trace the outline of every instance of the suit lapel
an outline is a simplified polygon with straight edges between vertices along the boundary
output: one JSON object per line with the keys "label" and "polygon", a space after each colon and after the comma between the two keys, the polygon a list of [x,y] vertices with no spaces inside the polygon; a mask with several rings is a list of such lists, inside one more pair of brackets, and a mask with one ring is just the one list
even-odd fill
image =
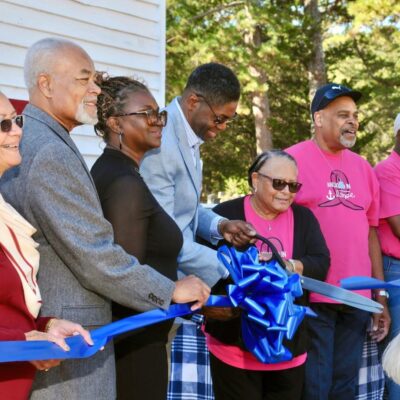
{"label": "suit lapel", "polygon": [[48,114],[44,112],[36,107],[30,104],[25,107],[23,114],[28,116],[39,121],[49,127],[66,145],[72,149],[84,168],[94,188],[96,188],[89,170],[80,152],[73,141],[70,135],[65,128],[64,128],[55,120]]}
{"label": "suit lapel", "polygon": [[189,145],[186,133],[184,124],[179,110],[178,110],[174,100],[167,108],[170,119],[172,123],[171,125],[172,131],[178,140],[178,147],[197,193],[200,195],[201,187],[201,171],[200,158],[198,164],[197,169],[194,164],[190,146]]}

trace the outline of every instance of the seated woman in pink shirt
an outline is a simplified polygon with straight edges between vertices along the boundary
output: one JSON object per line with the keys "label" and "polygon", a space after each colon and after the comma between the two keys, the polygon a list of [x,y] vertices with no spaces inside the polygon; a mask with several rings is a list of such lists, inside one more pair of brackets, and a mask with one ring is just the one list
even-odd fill
{"label": "seated woman in pink shirt", "polygon": [[[317,220],[309,209],[292,203],[301,186],[297,181],[297,166],[295,160],[286,152],[276,150],[262,153],[255,159],[248,172],[248,178],[253,194],[222,203],[214,208],[215,212],[230,219],[241,219],[251,222],[259,234],[270,239],[282,256],[289,270],[323,281],[326,276],[330,261],[329,252]],[[300,326],[293,340],[284,343],[293,355],[292,360],[273,364],[265,364],[259,361],[249,352],[245,350],[241,336],[240,317],[235,317],[226,321],[211,319],[208,315],[205,330],[211,363],[211,371],[215,396],[215,400],[240,400],[246,398],[254,400],[264,400],[268,399],[293,400],[301,398],[304,376],[304,366],[307,357],[306,348],[307,335],[304,321]],[[262,242],[256,242],[257,246],[264,259],[268,257],[268,250]],[[307,304],[307,293],[295,302],[302,305]],[[216,291],[223,293],[224,282]]]}

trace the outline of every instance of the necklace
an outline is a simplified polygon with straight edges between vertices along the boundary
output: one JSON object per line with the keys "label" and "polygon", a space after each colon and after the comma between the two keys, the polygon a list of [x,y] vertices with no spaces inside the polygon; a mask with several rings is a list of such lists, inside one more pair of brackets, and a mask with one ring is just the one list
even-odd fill
{"label": "necklace", "polygon": [[255,213],[263,219],[266,224],[266,228],[269,233],[272,229],[272,223],[276,216],[276,215],[272,218],[270,219],[266,217],[264,212],[259,208],[256,202],[253,197],[252,195],[250,198],[250,203]]}
{"label": "necklace", "polygon": [[322,158],[325,162],[328,167],[329,171],[331,172],[335,170],[342,170],[343,158],[343,150],[340,150],[340,157],[339,168],[334,168],[331,163],[322,150],[319,145],[318,142],[314,136],[312,139],[313,142],[317,148]]}

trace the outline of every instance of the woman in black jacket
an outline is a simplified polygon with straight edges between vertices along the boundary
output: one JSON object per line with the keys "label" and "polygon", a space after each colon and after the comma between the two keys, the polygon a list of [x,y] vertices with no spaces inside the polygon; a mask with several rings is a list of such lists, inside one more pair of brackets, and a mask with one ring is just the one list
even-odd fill
{"label": "woman in black jacket", "polygon": [[[249,169],[248,178],[252,191],[251,195],[225,202],[215,207],[215,212],[229,219],[242,219],[252,223],[258,233],[267,238],[275,245],[290,271],[316,279],[325,280],[330,260],[328,250],[317,220],[311,211],[304,207],[292,204],[296,193],[301,189],[301,184],[297,182],[297,166],[295,160],[284,151],[268,151],[258,156]],[[212,378],[216,400],[231,400],[247,398],[254,400],[276,399],[285,400],[300,399],[303,385],[304,367],[307,356],[306,349],[306,329],[303,321],[292,341],[285,341],[284,345],[291,351],[293,358],[288,361],[271,364],[263,364],[244,348],[241,336],[240,321],[238,317],[225,321],[214,320],[208,317],[205,330],[210,353]],[[266,245],[258,241],[256,245],[265,260],[271,255]],[[307,305],[307,293],[296,300],[296,304]],[[222,287],[213,290],[222,294]]]}
{"label": "woman in black jacket", "polygon": [[[189,276],[177,281],[177,257],[181,249],[183,240],[181,231],[173,219],[166,213],[153,196],[139,173],[139,165],[146,151],[159,147],[161,143],[162,129],[167,121],[167,111],[161,111],[149,90],[143,83],[131,78],[130,77],[105,77],[99,84],[102,91],[97,101],[98,121],[95,127],[97,133],[102,136],[106,144],[104,151],[93,166],[91,171],[105,217],[113,226],[115,242],[127,252],[137,257],[140,263],[150,265],[160,273],[176,282],[175,290],[179,288],[179,296],[173,296],[173,302],[182,303],[195,300],[197,289],[201,290],[206,300],[210,289],[196,277]],[[166,344],[173,321],[169,320],[137,331],[132,334],[122,335],[114,340],[117,378],[117,400],[132,399],[166,400],[168,380]],[[136,312],[122,304],[113,303],[112,308],[114,321],[131,315]],[[192,299],[182,296],[182,286],[190,289],[184,294],[189,294]]]}

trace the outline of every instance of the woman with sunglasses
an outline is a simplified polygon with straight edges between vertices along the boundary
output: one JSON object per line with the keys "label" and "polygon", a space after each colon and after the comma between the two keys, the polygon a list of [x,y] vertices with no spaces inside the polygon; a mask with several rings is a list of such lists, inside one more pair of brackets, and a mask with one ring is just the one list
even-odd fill
{"label": "woman with sunglasses", "polygon": [[[139,165],[146,151],[161,146],[161,132],[167,121],[167,111],[160,111],[153,96],[144,84],[128,77],[107,77],[100,82],[101,92],[98,98],[98,122],[95,127],[96,133],[103,137],[106,145],[103,153],[94,165],[91,171],[100,199],[104,214],[113,226],[116,243],[120,244],[127,252],[137,257],[141,263],[150,265],[164,275],[175,281],[177,277],[177,257],[182,245],[182,235],[180,229],[161,207],[150,192],[139,173]],[[117,379],[117,399],[142,399],[165,400],[168,382],[166,344],[172,321],[168,321],[115,340],[115,348]],[[134,311],[118,304],[113,304],[113,316],[114,320],[133,315]]]}
{"label": "woman with sunglasses", "polygon": [[[326,276],[330,260],[329,252],[317,221],[311,211],[304,207],[293,204],[296,194],[301,189],[301,183],[297,182],[297,166],[295,160],[286,152],[275,150],[262,153],[255,159],[248,172],[248,181],[252,190],[252,194],[222,203],[214,208],[215,212],[230,219],[241,219],[251,222],[259,234],[269,239],[275,246],[285,261],[287,270],[316,279],[323,280]],[[206,310],[207,319],[205,331],[209,350],[215,400],[239,400],[245,398],[256,400],[295,400],[301,398],[304,376],[304,366],[307,357],[306,348],[306,332],[303,321],[293,340],[284,343],[294,357],[289,361],[272,364],[264,364],[259,361],[249,352],[245,350],[241,337],[240,318],[233,315],[226,321],[217,320],[219,310],[210,310],[215,312],[213,320],[210,312]],[[272,256],[263,243],[255,242],[262,259],[267,260]],[[304,305],[308,302],[305,294],[295,302]],[[221,288],[216,291],[222,293]]]}
{"label": "woman with sunglasses", "polygon": [[[39,253],[37,249],[38,245],[31,237],[36,231],[10,204],[6,203],[0,193],[0,341],[38,340],[48,340],[61,346],[64,350],[69,351],[64,338],[76,334],[81,334],[89,344],[92,344],[89,333],[77,324],[67,321],[49,317],[38,317],[42,301],[36,279],[39,266]],[[5,363],[0,363],[0,399],[26,400],[29,395],[35,374],[36,369],[45,371],[60,364],[60,360]],[[21,158],[19,151],[19,146],[22,134],[23,116],[17,115],[15,110],[5,95],[0,92],[0,177],[9,169],[20,164]]]}

